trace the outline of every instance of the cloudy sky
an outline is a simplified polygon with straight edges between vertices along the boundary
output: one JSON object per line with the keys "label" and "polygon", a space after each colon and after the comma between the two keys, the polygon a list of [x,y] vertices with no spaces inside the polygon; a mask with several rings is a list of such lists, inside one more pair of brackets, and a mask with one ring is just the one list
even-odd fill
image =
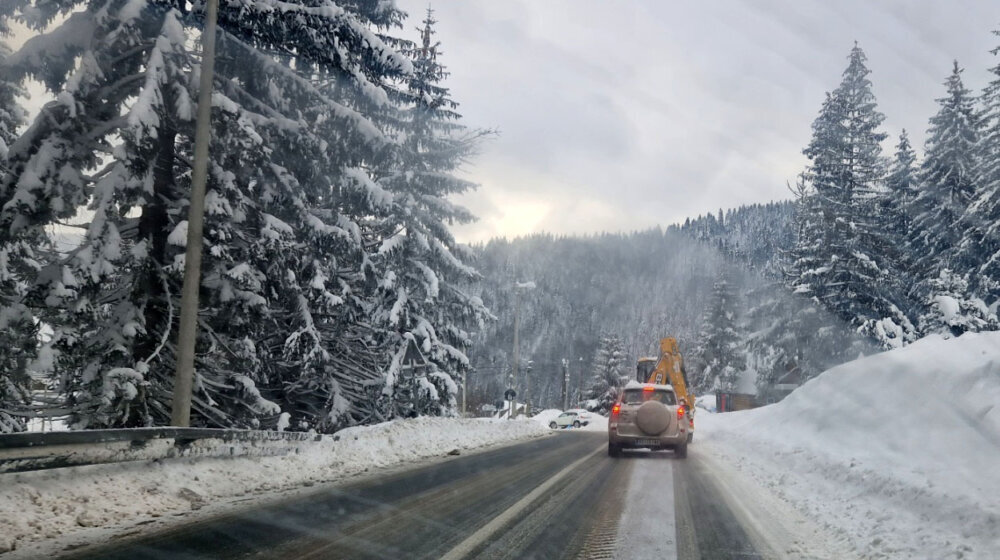
{"label": "cloudy sky", "polygon": [[[837,0],[714,0],[710,1],[622,0],[433,0],[445,62],[452,74],[448,83],[469,124],[501,131],[463,171],[482,187],[461,200],[481,218],[476,224],[459,228],[456,233],[467,242],[534,232],[575,233],[629,230],[670,223],[722,207],[787,198],[786,181],[793,180],[805,163],[801,153],[825,92],[836,87],[855,39],[868,55],[876,95],[891,135],[905,127],[919,146],[954,58],[964,67],[967,86],[978,91],[988,80],[987,69],[1000,61],[988,52],[1000,44],[991,31],[1000,28],[1000,2],[993,0]],[[395,0],[412,15],[407,31],[414,34],[427,0]]]}
{"label": "cloudy sky", "polygon": [[[802,153],[825,92],[836,88],[855,39],[867,53],[880,109],[886,114],[887,152],[903,127],[919,147],[954,58],[961,62],[967,87],[977,92],[990,79],[987,70],[1000,62],[990,51],[1000,45],[1000,0],[432,0],[444,62],[452,74],[447,83],[470,126],[500,130],[462,172],[482,186],[461,199],[481,220],[455,229],[459,239],[470,242],[542,231],[564,234],[632,230],[678,222],[689,216],[744,204],[789,198],[786,186],[806,164]],[[428,0],[395,0],[411,17],[405,32],[414,39]],[[15,31],[14,47],[28,36],[26,29]]]}

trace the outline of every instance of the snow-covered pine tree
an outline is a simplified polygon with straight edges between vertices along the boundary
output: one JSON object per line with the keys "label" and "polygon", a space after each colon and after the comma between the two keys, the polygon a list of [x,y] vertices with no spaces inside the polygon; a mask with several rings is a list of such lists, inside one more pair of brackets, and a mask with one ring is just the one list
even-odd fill
{"label": "snow-covered pine tree", "polygon": [[773,386],[781,376],[794,370],[799,372],[803,379],[809,379],[831,367],[850,360],[874,350],[855,332],[810,299],[790,293],[781,282],[771,282],[750,292],[746,299],[750,304],[745,315],[747,368],[756,372],[757,395],[764,399],[771,399]]}
{"label": "snow-covered pine tree", "polygon": [[920,187],[913,205],[913,223],[911,242],[917,272],[927,280],[936,279],[940,270],[950,268],[963,275],[966,271],[953,258],[961,237],[960,221],[975,193],[976,151],[980,127],[971,92],[965,88],[961,78],[962,70],[955,61],[951,75],[945,80],[946,96],[937,100],[940,106],[938,113],[930,119],[929,135],[925,147],[925,157],[920,168]]}
{"label": "snow-covered pine tree", "polygon": [[907,132],[904,128],[901,132],[885,183],[885,194],[881,208],[886,231],[898,236],[905,242],[911,227],[911,218],[909,214],[914,200],[918,192],[918,183],[916,161],[916,155],[911,145]]}
{"label": "snow-covered pine tree", "polygon": [[897,347],[915,339],[915,330],[904,310],[906,306],[899,282],[898,266],[886,252],[887,245],[881,238],[883,225],[877,211],[879,190],[886,170],[880,148],[886,134],[878,130],[885,116],[877,111],[864,52],[855,44],[841,83],[825,100],[819,116],[813,124],[813,137],[804,152],[811,161],[804,177],[810,192],[800,205],[800,212],[807,213],[794,251],[792,288],[795,292],[812,298],[863,334],[872,338],[885,348]]}
{"label": "snow-covered pine tree", "polygon": [[766,402],[779,378],[796,368],[809,378],[815,373],[805,357],[816,344],[808,338],[816,332],[803,329],[810,302],[804,298],[789,293],[782,283],[772,282],[749,293],[748,300],[754,303],[749,306],[746,315],[747,326],[746,347],[747,367],[756,372],[757,394]]}
{"label": "snow-covered pine tree", "polygon": [[[965,277],[975,269],[977,263],[967,254],[960,260],[958,251],[966,224],[963,220],[976,191],[977,148],[980,126],[970,91],[964,87],[961,77],[962,70],[955,61],[951,74],[945,82],[947,92],[945,97],[938,99],[940,106],[938,113],[930,119],[929,135],[925,147],[925,157],[920,169],[920,182],[919,191],[913,203],[913,225],[910,236],[910,251],[914,259],[914,270],[919,279],[913,290],[914,295],[926,304],[934,298],[932,292],[958,288],[954,282],[946,281],[947,288],[942,288],[942,270],[949,269],[948,278],[955,274]],[[969,293],[961,299],[974,297]]]}
{"label": "snow-covered pine tree", "polygon": [[744,351],[745,341],[737,320],[739,303],[733,287],[726,278],[722,277],[715,282],[709,306],[704,317],[696,351],[704,367],[692,381],[699,392],[703,392],[719,389],[726,391],[735,390],[741,375],[746,368],[746,357]]}
{"label": "snow-covered pine tree", "polygon": [[[18,104],[17,97],[26,95],[20,83],[10,79],[9,71],[0,72],[0,167],[0,172],[4,172],[6,165],[2,163],[6,160],[9,147],[15,140],[18,132],[18,128],[25,124],[26,117],[24,109]],[[9,19],[14,13],[13,9],[17,3],[13,1],[0,8],[0,68],[3,68],[11,53],[10,48],[7,43],[7,38],[11,33],[8,23]]]}
{"label": "snow-covered pine tree", "polygon": [[623,388],[629,380],[627,360],[624,345],[620,337],[615,334],[607,334],[602,337],[592,363],[593,372],[587,397],[594,402],[588,408],[593,411],[606,415],[620,395]]}
{"label": "snow-covered pine tree", "polygon": [[[245,260],[262,279],[271,309],[266,321],[257,323],[253,340],[268,384],[266,394],[291,415],[291,428],[327,431],[387,417],[378,402],[388,360],[383,360],[370,317],[378,275],[373,262],[380,241],[370,224],[391,213],[392,194],[372,180],[371,170],[390,158],[397,144],[389,129],[399,113],[395,102],[387,93],[390,84],[406,78],[413,69],[408,59],[387,44],[382,32],[401,24],[403,14],[391,4],[369,0],[339,7],[328,1],[318,8],[303,5],[296,16],[283,8],[292,21],[272,20],[273,13],[262,13],[260,28],[246,28],[247,17],[235,10],[227,18],[234,30],[221,39],[233,55],[225,59],[223,73],[239,77],[226,84],[229,98],[241,103],[248,122],[255,124],[269,155],[259,166],[268,175],[256,181],[265,210],[263,229],[269,246]],[[253,57],[257,64],[246,66],[245,57]],[[398,225],[386,221],[386,227],[394,232]]]}
{"label": "snow-covered pine tree", "polygon": [[[399,10],[376,1],[354,3],[346,10],[328,1],[299,5],[222,1],[206,224],[202,336],[199,340],[194,424],[253,426],[276,419],[280,407],[260,394],[262,383],[273,398],[284,398],[286,387],[314,372],[335,369],[344,376],[377,378],[378,365],[349,363],[338,369],[332,359],[342,354],[323,346],[329,339],[362,347],[366,344],[347,337],[343,326],[361,324],[359,301],[349,301],[364,283],[364,249],[357,222],[370,216],[381,191],[356,180],[357,168],[391,143],[361,111],[388,104],[380,79],[409,73],[409,62],[382,42],[371,26],[398,23]],[[172,327],[179,290],[190,174],[197,53],[189,51],[203,14],[173,2],[80,0],[61,4],[74,13],[55,29],[28,42],[11,60],[16,73],[38,75],[57,96],[12,150],[12,172],[1,187],[5,206],[0,223],[21,235],[70,218],[86,207],[91,219],[82,245],[45,268],[35,281],[46,305],[39,314],[56,329],[57,362],[74,406],[74,425],[95,427],[165,423],[172,375]],[[343,409],[347,394],[327,393],[325,407]],[[364,390],[354,388],[356,401],[366,398]],[[302,414],[326,417],[323,409]]]}
{"label": "snow-covered pine tree", "polygon": [[[872,222],[880,225],[871,237],[873,254],[880,255],[885,266],[891,267],[882,279],[883,289],[906,318],[915,317],[919,312],[920,304],[909,297],[908,293],[914,283],[912,257],[907,249],[907,243],[912,221],[910,213],[917,191],[917,181],[915,165],[916,157],[904,128],[901,134],[883,185],[876,188],[873,194]],[[898,339],[885,346],[893,347],[899,344]]]}
{"label": "snow-covered pine tree", "polygon": [[[27,282],[36,267],[35,247],[42,247],[26,236],[12,236],[0,232],[0,433],[19,431],[25,428],[24,417],[13,413],[30,402],[27,364],[35,357],[36,341],[36,325],[25,300],[29,287]],[[7,158],[8,148],[15,140],[19,127],[25,124],[25,113],[16,98],[24,92],[19,83],[10,79],[4,65],[11,52],[6,42],[9,33],[8,20],[14,13],[15,1],[0,7],[0,183],[8,172]]]}
{"label": "snow-covered pine tree", "polygon": [[926,310],[919,319],[920,331],[925,334],[942,334],[948,337],[961,335],[966,332],[977,332],[987,330],[995,330],[999,327],[996,312],[990,309],[983,300],[972,295],[967,282],[964,277],[944,268],[936,278],[928,282],[928,299],[926,303]]}
{"label": "snow-covered pine tree", "polygon": [[469,365],[465,352],[471,341],[470,328],[480,328],[491,315],[469,288],[480,276],[470,264],[472,254],[455,240],[448,225],[473,221],[472,213],[448,199],[477,186],[455,175],[461,163],[474,151],[484,132],[467,129],[461,122],[457,107],[443,83],[448,75],[440,59],[443,53],[435,36],[433,11],[428,7],[417,44],[406,44],[401,50],[411,59],[414,71],[398,94],[404,106],[398,123],[400,142],[385,166],[376,168],[376,182],[391,195],[391,207],[374,226],[379,245],[372,261],[378,278],[378,291],[372,317],[378,344],[394,357],[387,371],[384,394],[394,401],[397,414],[411,405],[395,398],[396,387],[420,381],[400,378],[399,365],[411,337],[437,371],[429,373],[416,392],[427,393],[426,409],[414,412],[439,414],[452,411],[455,402],[456,376]]}
{"label": "snow-covered pine tree", "polygon": [[[91,1],[65,4],[77,10],[51,32],[33,38],[13,58],[16,72],[39,75],[56,95],[12,150],[12,177],[5,184],[10,202],[3,219],[23,231],[38,232],[54,222],[82,216],[85,232],[79,246],[50,260],[35,280],[39,295],[38,315],[55,329],[56,368],[72,408],[71,421],[75,427],[134,426],[167,422],[172,372],[172,325],[180,281],[180,268],[171,266],[180,257],[193,132],[191,73],[196,62],[185,26],[194,26],[198,16],[164,3]],[[196,423],[231,426],[232,418],[213,401],[229,389],[240,402],[229,409],[238,412],[244,403],[256,404],[244,388],[220,381],[206,391],[200,375]],[[218,371],[201,363],[198,372],[212,376]],[[76,66],[56,63],[76,56],[81,60]],[[215,245],[210,217],[207,243]]]}
{"label": "snow-covered pine tree", "polygon": [[[990,69],[992,79],[984,89],[981,98],[982,109],[979,114],[981,129],[980,139],[976,149],[978,166],[975,172],[976,193],[961,221],[964,227],[963,236],[958,249],[958,261],[970,265],[968,282],[972,291],[984,295],[995,310],[1000,300],[1000,62]],[[1000,46],[991,52],[995,55],[1000,55]],[[994,35],[1000,37],[1000,31],[993,31]]]}
{"label": "snow-covered pine tree", "polygon": [[758,390],[765,394],[776,379],[791,367],[798,368],[807,379],[831,367],[873,350],[855,331],[853,327],[832,313],[795,283],[800,279],[798,271],[824,268],[826,255],[823,245],[822,214],[818,194],[810,189],[803,174],[790,189],[795,197],[796,211],[792,222],[797,242],[794,248],[782,254],[781,268],[785,285],[802,291],[789,293],[775,285],[766,285],[747,299],[754,302],[747,314],[747,324],[750,332],[747,337],[748,361],[756,369]]}

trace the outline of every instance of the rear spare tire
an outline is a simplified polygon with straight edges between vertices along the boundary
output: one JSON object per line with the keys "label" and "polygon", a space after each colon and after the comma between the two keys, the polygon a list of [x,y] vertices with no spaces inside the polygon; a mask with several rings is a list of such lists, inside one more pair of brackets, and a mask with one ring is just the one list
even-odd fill
{"label": "rear spare tire", "polygon": [[665,431],[669,426],[671,413],[668,408],[661,403],[654,401],[647,401],[639,407],[637,412],[636,423],[640,430],[647,435],[658,435]]}

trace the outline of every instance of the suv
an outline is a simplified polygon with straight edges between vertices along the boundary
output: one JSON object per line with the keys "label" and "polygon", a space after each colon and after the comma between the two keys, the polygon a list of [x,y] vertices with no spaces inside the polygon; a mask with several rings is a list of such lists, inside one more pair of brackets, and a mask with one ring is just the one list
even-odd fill
{"label": "suv", "polygon": [[625,388],[619,401],[613,406],[608,426],[608,454],[612,457],[620,456],[623,448],[672,449],[677,457],[682,458],[687,456],[688,430],[687,411],[678,403],[673,389],[670,385],[630,383]]}
{"label": "suv", "polygon": [[584,426],[588,425],[591,421],[594,413],[581,408],[576,408],[574,409],[569,409],[565,412],[572,412],[577,414],[577,418],[581,421],[582,425]]}
{"label": "suv", "polygon": [[551,422],[548,426],[552,429],[564,428],[570,426],[578,428],[589,423],[589,416],[585,419],[582,413],[575,411],[567,411],[562,413]]}

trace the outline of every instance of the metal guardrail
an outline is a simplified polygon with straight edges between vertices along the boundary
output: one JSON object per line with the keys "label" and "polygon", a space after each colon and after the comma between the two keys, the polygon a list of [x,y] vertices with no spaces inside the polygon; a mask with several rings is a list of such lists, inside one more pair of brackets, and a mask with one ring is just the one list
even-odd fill
{"label": "metal guardrail", "polygon": [[184,457],[276,456],[298,453],[303,445],[321,440],[321,435],[311,433],[162,427],[164,428],[146,428],[30,433],[0,434],[0,474],[99,464],[157,460]]}

